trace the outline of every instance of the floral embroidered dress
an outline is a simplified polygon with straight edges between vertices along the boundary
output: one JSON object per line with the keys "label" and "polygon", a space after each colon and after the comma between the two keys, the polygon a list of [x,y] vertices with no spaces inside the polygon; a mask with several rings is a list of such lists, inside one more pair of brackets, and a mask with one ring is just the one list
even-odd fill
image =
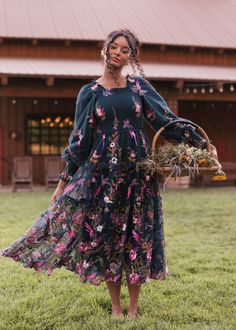
{"label": "floral embroidered dress", "polygon": [[[179,119],[168,107],[164,100],[148,81],[141,77],[133,77],[126,75],[126,87],[106,89],[94,80],[82,87],[77,97],[74,127],[69,143],[62,155],[67,165],[59,177],[67,182],[64,193],[39,216],[23,236],[1,252],[2,256],[8,257],[40,272],[46,272],[49,276],[55,267],[63,267],[78,274],[82,281],[98,285],[104,280],[121,284],[124,272],[129,284],[138,284],[147,282],[151,279],[164,280],[170,274],[166,259],[162,207],[158,184],[153,178],[136,169],[136,162],[151,154],[151,145],[143,125],[145,121],[155,131],[172,120]],[[190,125],[176,124],[164,131],[164,138],[171,140],[188,142],[193,145],[205,145],[205,141],[195,131]]]}

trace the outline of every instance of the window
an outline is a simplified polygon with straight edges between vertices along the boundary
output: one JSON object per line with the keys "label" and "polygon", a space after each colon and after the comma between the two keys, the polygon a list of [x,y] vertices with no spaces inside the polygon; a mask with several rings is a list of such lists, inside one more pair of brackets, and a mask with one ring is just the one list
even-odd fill
{"label": "window", "polygon": [[63,149],[68,145],[68,139],[73,127],[73,122],[70,116],[59,116],[53,117],[49,115],[47,116],[34,118],[32,117],[27,119],[27,153],[34,155],[43,155],[60,154]]}

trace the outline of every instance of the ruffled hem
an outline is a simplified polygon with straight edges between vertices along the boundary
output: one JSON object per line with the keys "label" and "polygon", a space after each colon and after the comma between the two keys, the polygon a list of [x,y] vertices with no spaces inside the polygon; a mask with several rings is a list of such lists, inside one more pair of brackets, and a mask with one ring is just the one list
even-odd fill
{"label": "ruffled hem", "polygon": [[[70,271],[79,276],[80,282],[84,284],[89,284],[95,286],[99,286],[103,282],[108,282],[119,285],[124,283],[122,274],[116,275],[98,275],[94,277],[90,275],[86,276],[77,271],[76,269],[67,264],[62,264],[57,266],[53,268],[53,267],[42,268],[43,265],[41,261],[41,266],[39,266],[35,263],[36,264],[28,264],[20,259],[9,255],[5,255],[0,250],[0,256],[8,258],[13,260],[21,264],[26,268],[33,269],[38,273],[45,275],[51,276],[56,269],[64,268]],[[133,285],[137,285],[149,283],[152,280],[163,281],[167,279],[167,278],[172,276],[167,265],[165,271],[156,272],[152,272],[149,276],[143,277],[137,274],[129,274],[129,276],[125,275],[126,279],[126,282]]]}

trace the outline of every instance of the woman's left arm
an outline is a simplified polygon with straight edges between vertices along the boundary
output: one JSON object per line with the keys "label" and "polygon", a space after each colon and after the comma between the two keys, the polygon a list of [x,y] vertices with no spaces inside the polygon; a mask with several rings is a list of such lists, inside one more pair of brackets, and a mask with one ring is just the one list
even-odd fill
{"label": "woman's left arm", "polygon": [[[177,120],[186,120],[179,117],[171,111],[166,102],[163,98],[147,80],[141,77],[140,76],[138,80],[139,86],[136,87],[142,99],[143,105],[143,111],[144,119],[147,123],[155,132],[164,126],[172,121]],[[207,145],[206,141],[203,137],[196,133],[195,128],[191,124],[185,123],[175,123],[166,128],[166,129],[162,134],[164,138],[171,141],[188,143],[196,147],[200,147],[205,149]]]}

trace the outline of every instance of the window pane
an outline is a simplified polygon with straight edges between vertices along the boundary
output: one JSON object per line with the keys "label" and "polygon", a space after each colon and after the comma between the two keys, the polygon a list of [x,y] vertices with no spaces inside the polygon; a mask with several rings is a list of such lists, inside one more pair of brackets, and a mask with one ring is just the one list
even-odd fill
{"label": "window pane", "polygon": [[29,118],[27,121],[27,150],[29,154],[60,154],[63,150],[68,144],[68,140],[71,133],[72,132],[71,119],[69,116],[57,116],[53,117],[50,115],[45,115],[39,118]]}

